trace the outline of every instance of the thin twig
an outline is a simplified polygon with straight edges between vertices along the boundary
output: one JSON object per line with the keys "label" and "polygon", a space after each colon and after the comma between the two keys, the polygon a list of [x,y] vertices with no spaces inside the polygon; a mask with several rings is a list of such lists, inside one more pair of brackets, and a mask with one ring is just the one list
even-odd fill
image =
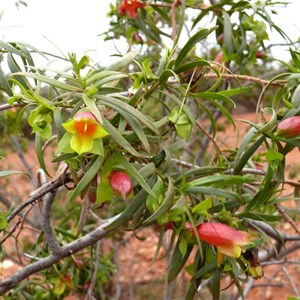
{"label": "thin twig", "polygon": [[298,235],[287,234],[284,232],[275,230],[274,228],[267,223],[261,221],[246,219],[247,222],[250,226],[259,228],[260,229],[270,237],[280,242],[293,241],[299,241],[300,239],[300,235],[296,234]]}
{"label": "thin twig", "polygon": [[12,229],[13,230],[10,230],[8,234],[0,241],[0,245],[2,245],[8,238],[12,236],[15,231],[16,231],[18,227],[21,223],[22,222],[22,218],[19,216],[19,218],[17,222]]}
{"label": "thin twig", "polygon": [[0,282],[0,295],[3,295],[10,290],[16,286],[21,282],[33,274],[41,271],[48,268],[62,259],[80,251],[81,250],[89,246],[96,244],[100,240],[104,238],[110,231],[104,229],[119,216],[115,216],[94,230],[84,236],[69,243],[62,247],[60,253],[53,253],[52,255],[42,258],[37,258],[37,261],[33,263],[28,265],[21,270],[9,277]]}
{"label": "thin twig", "polygon": [[[19,261],[20,264],[23,265],[22,257],[21,257],[19,249],[19,241],[20,241],[19,237],[23,228],[24,223],[27,218],[27,216],[32,209],[33,208],[33,204],[32,206],[28,208],[26,212],[25,211],[24,215],[22,219],[22,222],[18,232],[15,237],[15,245],[17,254]],[[19,214],[20,217],[23,214]]]}
{"label": "thin twig", "polygon": [[297,298],[299,297],[299,292],[294,282],[285,266],[283,266],[282,269],[290,284]]}
{"label": "thin twig", "polygon": [[172,40],[175,41],[177,37],[177,29],[176,12],[177,6],[179,5],[180,1],[178,0],[174,0],[171,6],[171,14],[172,28],[172,32],[171,37],[172,35]]}
{"label": "thin twig", "polygon": [[289,223],[298,234],[300,238],[300,228],[298,226],[291,218],[286,212],[281,205],[276,203],[275,206],[275,207],[280,214],[282,214],[283,218]]}
{"label": "thin twig", "polygon": [[97,243],[96,250],[96,259],[94,265],[94,270],[90,286],[89,287],[87,294],[87,300],[92,300],[93,298],[93,291],[95,284],[97,280],[97,275],[99,268],[100,263],[101,245],[101,241],[100,239]]}
{"label": "thin twig", "polygon": [[204,79],[216,79],[220,77],[221,77],[228,80],[233,79],[241,81],[249,81],[257,83],[263,86],[267,85],[267,84],[275,86],[279,86],[281,87],[285,85],[286,84],[286,80],[278,80],[272,81],[266,80],[259,78],[251,76],[234,74],[226,74],[228,73],[220,74],[210,73],[206,73],[202,75]]}
{"label": "thin twig", "polygon": [[0,105],[0,111],[8,110],[14,108],[19,107],[23,107],[27,105],[28,104],[22,103],[14,103],[11,105],[7,103],[5,104]]}

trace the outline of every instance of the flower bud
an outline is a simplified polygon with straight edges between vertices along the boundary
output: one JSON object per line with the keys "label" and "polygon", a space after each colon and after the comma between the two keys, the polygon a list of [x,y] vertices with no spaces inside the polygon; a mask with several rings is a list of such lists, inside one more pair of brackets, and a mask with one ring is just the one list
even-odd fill
{"label": "flower bud", "polygon": [[293,117],[287,118],[281,121],[278,125],[275,135],[287,138],[294,137],[300,135],[300,116],[295,116]]}
{"label": "flower bud", "polygon": [[157,223],[154,225],[154,229],[156,232],[160,232],[162,227],[164,228],[164,232],[165,232],[173,228],[173,222],[170,221],[166,223],[162,225],[161,225]]}
{"label": "flower bud", "polygon": [[131,192],[133,188],[133,186],[132,182],[130,178],[125,172],[121,171],[114,171],[110,174],[109,179],[110,183],[113,190],[115,194],[121,197],[125,200],[126,198]]}
{"label": "flower bud", "polygon": [[260,59],[264,59],[266,57],[266,53],[264,51],[260,50],[259,49],[256,53],[256,58]]}

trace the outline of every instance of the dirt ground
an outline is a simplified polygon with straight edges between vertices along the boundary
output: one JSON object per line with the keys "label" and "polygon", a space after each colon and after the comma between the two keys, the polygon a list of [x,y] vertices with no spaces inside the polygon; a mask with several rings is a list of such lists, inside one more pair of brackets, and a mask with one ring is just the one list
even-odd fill
{"label": "dirt ground", "polygon": [[[182,275],[179,279],[172,287],[167,286],[165,277],[168,267],[168,258],[157,261],[151,264],[152,259],[155,252],[158,239],[157,235],[152,229],[148,228],[139,232],[139,236],[143,239],[137,239],[128,232],[127,241],[120,248],[117,258],[118,273],[115,275],[114,286],[115,299],[129,300],[166,299],[168,294],[169,299],[184,299],[184,291],[187,285],[188,276]],[[253,287],[245,299],[248,300],[256,299],[269,300],[283,300],[289,297],[299,297],[300,285],[300,261],[299,257],[300,251],[298,250],[287,257],[286,259],[295,263],[264,266],[264,277],[254,282]],[[236,121],[240,139],[236,140],[236,133],[232,130],[231,126],[226,126],[223,132],[218,133],[217,138],[226,147],[237,147],[247,130],[248,126],[245,122]],[[300,154],[298,150],[295,150],[287,156],[287,166],[288,176],[297,181],[297,176],[300,170]],[[20,268],[10,260],[4,260],[1,266],[1,270],[0,279],[5,278]],[[0,169],[3,169],[4,165],[20,170],[25,168],[16,153],[11,153],[8,161],[0,163]],[[24,184],[24,178],[16,177],[14,187],[20,195],[25,192],[28,195],[32,190],[32,186]],[[26,154],[26,159],[31,169],[36,170],[37,164],[33,145],[29,145],[29,150]],[[243,114],[235,117],[236,120],[241,119],[252,121],[256,118],[254,114]],[[232,288],[222,293],[222,299],[231,299],[232,292],[237,292]],[[283,223],[282,228],[285,232],[294,233],[293,229],[289,223]],[[69,297],[68,300],[78,299],[76,297]],[[287,189],[284,193],[288,194],[291,190]],[[293,206],[294,202],[291,201],[289,205]],[[294,300],[299,298],[289,298]]]}

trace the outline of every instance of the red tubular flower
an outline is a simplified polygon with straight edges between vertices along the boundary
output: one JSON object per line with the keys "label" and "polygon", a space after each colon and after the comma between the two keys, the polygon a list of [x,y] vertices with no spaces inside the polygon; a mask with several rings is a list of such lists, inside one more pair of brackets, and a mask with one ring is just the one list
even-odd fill
{"label": "red tubular flower", "polygon": [[[199,238],[203,241],[209,244],[216,246],[220,254],[224,254],[234,258],[238,258],[241,254],[242,248],[246,245],[250,243],[251,239],[251,235],[248,233],[243,231],[237,230],[224,224],[218,223],[208,222],[199,225],[196,227]],[[192,234],[195,234],[190,224],[186,226],[191,230]]]}
{"label": "red tubular flower", "polygon": [[293,137],[300,135],[300,116],[294,116],[289,118],[288,118],[281,121],[278,125],[276,133],[277,136],[286,137],[286,138]]}
{"label": "red tubular flower", "polygon": [[136,18],[138,15],[137,10],[140,8],[142,8],[146,5],[138,0],[122,0],[122,1],[118,9],[119,13],[123,15],[126,14],[131,18]]}
{"label": "red tubular flower", "polygon": [[133,186],[132,182],[130,178],[125,172],[119,171],[114,171],[110,174],[109,179],[110,183],[113,190],[115,194],[121,197],[125,200],[126,198],[131,192],[133,188]]}

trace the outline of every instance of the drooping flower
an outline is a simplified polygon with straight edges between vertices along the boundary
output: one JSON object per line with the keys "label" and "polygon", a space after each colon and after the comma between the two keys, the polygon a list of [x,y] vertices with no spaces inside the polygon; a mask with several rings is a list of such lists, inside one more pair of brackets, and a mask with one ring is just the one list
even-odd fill
{"label": "drooping flower", "polygon": [[126,198],[131,192],[133,188],[133,186],[132,182],[130,178],[125,172],[121,171],[114,171],[110,174],[109,178],[110,184],[115,194],[121,197],[125,200]]}
{"label": "drooping flower", "polygon": [[[236,258],[240,257],[242,250],[242,248],[251,242],[251,235],[248,233],[243,231],[237,230],[224,224],[211,222],[207,222],[202,224],[201,224],[196,227],[198,235],[200,240],[212,245],[216,246],[219,254],[226,255],[231,257]],[[192,227],[188,224],[187,226],[190,230],[193,235],[195,233]]]}
{"label": "drooping flower", "polygon": [[279,123],[277,128],[276,135],[279,136],[288,138],[293,137],[300,135],[300,116],[295,116],[284,119],[280,122]]}
{"label": "drooping flower", "polygon": [[138,14],[137,12],[139,8],[142,8],[146,5],[138,0],[122,0],[122,1],[118,9],[119,13],[123,15],[126,14],[131,18],[135,18],[139,15]]}
{"label": "drooping flower", "polygon": [[93,113],[86,111],[82,111],[77,113],[73,119],[68,122],[61,124],[67,131],[73,135],[70,142],[71,149],[75,151],[79,154],[83,153],[88,152],[93,148],[94,140],[107,136],[108,132],[104,129],[102,127]]}

